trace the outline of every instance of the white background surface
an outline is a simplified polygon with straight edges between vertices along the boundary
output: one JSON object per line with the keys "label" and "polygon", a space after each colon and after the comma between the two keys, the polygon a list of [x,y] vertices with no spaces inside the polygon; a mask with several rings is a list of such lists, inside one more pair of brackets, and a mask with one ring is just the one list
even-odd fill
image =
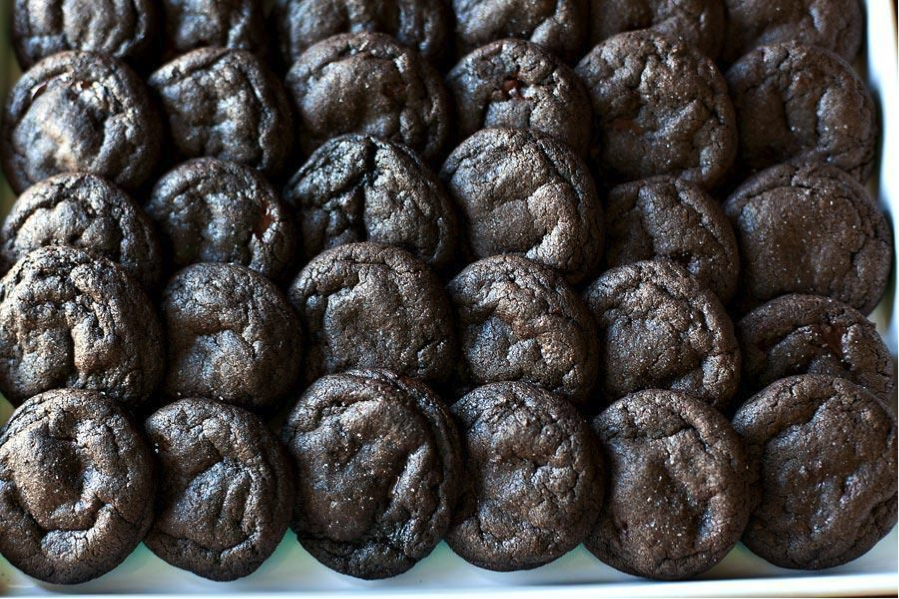
{"label": "white background surface", "polygon": [[[869,553],[850,564],[819,572],[799,572],[776,568],[738,545],[723,562],[696,580],[670,583],[651,582],[619,573],[601,563],[582,547],[551,564],[529,572],[494,573],[474,568],[453,554],[445,544],[409,572],[390,580],[367,582],[336,574],[318,563],[299,547],[290,531],[275,554],[252,576],[230,583],[213,583],[167,565],[142,546],[114,571],[94,581],[71,587],[48,586],[23,576],[0,556],[0,595],[76,593],[91,594],[197,594],[212,595],[289,593],[300,592],[306,597],[346,597],[426,594],[439,596],[464,595],[471,599],[488,598],[507,591],[521,598],[570,599],[581,597],[820,595],[896,595],[899,584],[899,537],[896,528]],[[895,221],[899,213],[899,94],[897,87],[896,21],[892,0],[868,0],[867,63],[860,61],[882,113],[883,139],[880,175],[870,189]],[[894,356],[897,351],[899,312],[894,277],[889,294],[873,314]],[[0,0],[0,9],[7,10],[10,0]]]}

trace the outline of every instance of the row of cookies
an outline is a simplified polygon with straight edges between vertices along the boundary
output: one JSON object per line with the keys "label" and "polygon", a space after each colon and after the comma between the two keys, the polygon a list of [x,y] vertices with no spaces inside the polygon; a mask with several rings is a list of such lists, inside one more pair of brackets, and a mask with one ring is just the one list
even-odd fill
{"label": "row of cookies", "polygon": [[277,45],[282,62],[291,65],[306,48],[332,35],[353,31],[375,31],[390,34],[438,65],[446,64],[452,45],[457,56],[496,38],[515,37],[537,42],[569,61],[578,58],[587,48],[621,32],[648,28],[687,42],[713,58],[731,62],[757,45],[792,40],[824,47],[851,61],[858,54],[864,29],[862,6],[855,0],[818,0],[808,7],[786,7],[762,0],[654,0],[650,2],[610,2],[606,0],[566,0],[550,8],[538,4],[503,2],[475,3],[468,0],[401,0],[358,3],[345,0],[336,3],[323,0],[277,0],[268,12],[264,0],[242,0],[209,6],[200,0],[144,0],[108,3],[98,8],[81,4],[67,5],[50,19],[40,0],[15,0],[13,31],[16,53],[23,68],[51,54],[75,48],[108,54],[145,66],[159,56],[166,59],[202,46],[216,46],[247,50],[267,57]]}
{"label": "row of cookies", "polygon": [[[878,128],[874,102],[865,86],[846,61],[825,49],[789,42],[761,46],[744,55],[723,75],[713,61],[691,47],[649,30],[621,33],[598,44],[572,69],[542,46],[518,39],[496,40],[470,53],[444,78],[416,52],[383,33],[351,33],[332,36],[310,47],[293,64],[282,81],[260,58],[246,51],[217,47],[200,48],[179,56],[144,78],[113,56],[75,50],[51,55],[30,68],[13,88],[4,113],[2,158],[5,174],[16,192],[59,172],[86,170],[135,192],[162,170],[188,158],[208,156],[244,163],[274,177],[292,171],[328,140],[347,133],[365,133],[407,145],[434,166],[455,146],[481,128],[507,126],[536,130],[566,143],[592,164],[602,187],[658,175],[673,175],[711,189],[739,182],[754,172],[785,161],[834,164],[864,182],[872,172]],[[67,143],[33,143],[56,135]]]}
{"label": "row of cookies", "polygon": [[[0,283],[0,391],[15,405],[34,395],[63,385],[105,392],[135,410],[182,397],[214,397],[267,415],[278,412],[298,385],[305,386],[324,375],[355,368],[379,367],[423,380],[456,397],[474,386],[509,380],[524,380],[566,397],[590,413],[629,393],[654,387],[688,392],[726,413],[766,385],[785,375],[812,372],[841,376],[888,400],[895,392],[894,361],[873,325],[839,293],[863,289],[864,275],[853,279],[835,266],[829,296],[781,294],[741,318],[736,329],[720,297],[662,251],[605,270],[580,293],[561,272],[516,254],[498,254],[472,262],[446,283],[427,264],[399,247],[371,242],[344,243],[315,256],[291,281],[286,294],[272,281],[240,263],[201,262],[179,269],[160,290],[147,293],[126,266],[66,243],[100,237],[116,248],[139,248],[150,235],[128,235],[140,212],[133,206],[103,201],[126,196],[89,196],[82,203],[65,194],[39,209],[2,247],[17,247],[15,242],[50,241],[19,258]],[[689,230],[663,211],[649,210],[643,217],[661,219],[657,237],[635,234],[624,247],[644,246]],[[673,181],[652,180],[639,194],[650,203],[678,187]],[[110,189],[93,176],[73,175],[68,190]],[[861,249],[852,255],[852,267],[865,266]],[[835,251],[824,255],[838,268]],[[63,176],[49,181],[63,186]],[[819,279],[831,273],[815,270]]]}
{"label": "row of cookies", "polygon": [[271,555],[291,525],[300,544],[322,564],[342,574],[368,579],[391,577],[410,570],[444,538],[458,555],[478,567],[499,571],[530,569],[552,562],[583,542],[600,560],[626,573],[657,579],[684,579],[700,574],[720,562],[740,539],[755,553],[781,567],[815,569],[843,564],[867,552],[896,522],[896,418],[882,400],[841,378],[806,374],[780,379],[741,406],[731,423],[718,411],[688,394],[664,390],[644,390],[615,401],[589,423],[568,400],[523,382],[492,383],[475,389],[449,407],[423,383],[382,370],[356,370],[320,378],[306,390],[286,417],[279,440],[254,413],[214,400],[186,398],[160,408],[139,425],[120,403],[92,390],[60,389],[34,396],[17,409],[0,434],[0,553],[28,575],[57,584],[75,584],[103,575],[121,563],[141,541],[166,562],[212,580],[227,581],[251,574]]}

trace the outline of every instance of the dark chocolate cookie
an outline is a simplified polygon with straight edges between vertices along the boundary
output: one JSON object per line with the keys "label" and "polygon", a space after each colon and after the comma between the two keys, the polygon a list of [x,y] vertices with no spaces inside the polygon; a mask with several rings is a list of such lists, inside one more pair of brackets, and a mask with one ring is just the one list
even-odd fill
{"label": "dark chocolate cookie", "polygon": [[735,325],[743,362],[742,386],[746,395],[753,394],[779,379],[789,376],[809,373],[840,377],[861,386],[890,403],[895,403],[896,383],[895,362],[874,324],[850,306],[826,297],[810,295],[785,295],[771,301],[747,314]]}
{"label": "dark chocolate cookie", "polygon": [[561,60],[539,45],[518,39],[505,39],[488,44],[468,54],[451,70],[446,79],[447,88],[456,108],[457,136],[461,141],[483,128],[508,126],[539,131],[570,145],[582,156],[587,155],[592,137],[592,108],[585,87],[573,70]]}
{"label": "dark chocolate cookie", "polygon": [[601,263],[603,242],[602,207],[587,165],[566,145],[543,134],[519,129],[495,128],[479,131],[454,150],[444,164],[440,175],[460,210],[466,254],[475,259],[498,254],[515,253],[554,268],[575,284],[596,276]]}
{"label": "dark chocolate cookie", "polygon": [[0,235],[0,265],[4,273],[31,251],[44,246],[57,245],[73,246],[105,257],[117,263],[143,284],[146,289],[152,289],[161,277],[162,256],[153,223],[125,192],[102,179],[85,173],[57,175],[32,186],[16,200],[5,220]]}
{"label": "dark chocolate cookie", "polygon": [[664,258],[674,261],[686,269],[698,282],[712,290],[724,304],[729,301],[737,289],[739,270],[739,258],[736,239],[732,228],[719,202],[695,184],[671,177],[658,177],[624,184],[611,190],[607,196],[605,226],[606,236],[605,263],[607,267],[614,267],[642,260]]}
{"label": "dark chocolate cookie", "polygon": [[456,54],[462,56],[481,46],[502,38],[521,38],[539,44],[568,62],[576,60],[580,54],[586,38],[588,7],[587,0],[452,0],[456,21]]}
{"label": "dark chocolate cookie", "polygon": [[192,50],[203,47],[217,47],[244,50],[259,54],[266,53],[268,41],[265,24],[263,0],[160,0],[163,17],[164,33],[164,58],[168,60]]}
{"label": "dark chocolate cookie", "polygon": [[303,240],[303,256],[307,262],[323,251],[341,244],[360,241],[372,241],[399,246],[439,270],[454,261],[458,226],[454,207],[436,175],[407,147],[365,135],[347,135],[324,142],[288,183],[283,192],[285,200],[295,209]]}
{"label": "dark chocolate cookie", "polygon": [[58,173],[80,171],[99,175],[129,190],[139,187],[154,171],[161,148],[162,130],[144,84],[132,70],[117,59],[94,53],[71,51],[53,55],[43,60],[22,75],[11,91],[5,107],[0,154],[7,180],[17,194],[33,184]]}
{"label": "dark chocolate cookie", "polygon": [[385,578],[406,572],[432,551],[449,527],[460,484],[461,455],[458,434],[450,413],[438,397],[423,384],[383,370],[359,370],[322,377],[308,389],[290,413],[281,434],[297,467],[298,490],[292,524],[300,543],[318,560],[335,571],[364,579]]}
{"label": "dark chocolate cookie", "polygon": [[300,372],[302,343],[299,323],[287,300],[273,283],[248,268],[233,264],[201,263],[185,267],[170,280],[163,294],[161,308],[167,335],[168,366],[164,388],[166,398],[207,397],[259,412],[274,412],[292,390]]}
{"label": "dark chocolate cookie", "polygon": [[604,484],[602,461],[598,445],[588,425],[573,404],[554,394],[521,382],[491,383],[476,389],[453,405],[452,410],[460,426],[464,460],[461,496],[446,540],[454,552],[478,567],[499,571],[531,569],[555,560],[580,544],[595,523],[603,500]]}
{"label": "dark chocolate cookie", "polygon": [[737,131],[733,108],[725,81],[713,62],[693,48],[647,30],[619,34],[599,44],[581,60],[575,70],[586,83],[593,107],[595,136],[593,157],[601,172],[611,181],[620,182],[660,175],[672,175],[711,188],[722,182],[734,160],[737,148]]}
{"label": "dark chocolate cookie", "polygon": [[157,95],[167,119],[170,136],[175,150],[183,158],[208,156],[237,162],[251,166],[271,175],[279,172],[293,147],[293,120],[287,96],[281,84],[257,57],[246,51],[221,48],[201,48],[180,56],[153,73],[148,82]]}
{"label": "dark chocolate cookie", "polygon": [[586,404],[597,377],[598,349],[595,324],[590,313],[575,290],[569,286],[561,276],[551,269],[515,255],[501,255],[484,259],[468,266],[448,284],[459,338],[461,358],[456,367],[455,384],[463,393],[475,386],[502,381],[524,381],[558,394],[580,405]]}
{"label": "dark chocolate cookie", "polygon": [[436,64],[445,58],[450,40],[452,16],[447,2],[443,0],[276,0],[272,18],[278,33],[280,48],[284,61],[289,65],[297,61],[303,52],[312,45],[336,34],[355,32],[379,32],[391,35],[401,43],[415,50],[425,58]]}
{"label": "dark chocolate cookie", "polygon": [[15,411],[0,435],[0,553],[15,566],[30,576],[55,584],[73,584],[93,579],[113,569],[133,551],[144,537],[154,517],[152,499],[156,490],[152,455],[139,430],[119,404],[96,392],[71,389],[59,389],[36,395]]}
{"label": "dark chocolate cookie", "polygon": [[857,0],[806,0],[789,2],[764,0],[724,0],[728,16],[728,25],[723,58],[727,62],[733,62],[757,46],[792,41],[821,47],[834,52],[849,62],[858,54],[864,35],[864,16],[861,3]]}
{"label": "dark chocolate cookie", "polygon": [[820,569],[844,564],[864,554],[892,529],[897,519],[897,427],[895,417],[883,402],[862,388],[842,379],[819,375],[802,375],[779,380],[758,394],[740,408],[734,419],[735,429],[745,440],[756,476],[750,487],[754,492],[755,505],[742,541],[752,551],[777,566],[801,569]]}
{"label": "dark chocolate cookie", "polygon": [[593,426],[604,448],[611,483],[597,523],[585,545],[600,560],[625,573],[656,579],[686,579],[706,571],[722,560],[740,538],[750,515],[749,462],[742,440],[724,416],[700,400],[683,393],[655,389],[637,392],[615,402],[594,419]]}
{"label": "dark chocolate cookie", "polygon": [[153,0],[108,0],[101,2],[94,0],[15,0],[12,18],[12,37],[19,64],[24,70],[47,56],[69,50],[80,50],[100,53],[132,62],[140,63],[146,58],[157,30],[157,9]]}
{"label": "dark chocolate cookie", "polygon": [[119,266],[102,257],[94,257],[79,249],[66,246],[52,246],[35,250],[15,264],[0,282],[0,391],[14,406],[41,392],[60,387],[72,387],[98,391],[131,409],[141,409],[157,386],[163,374],[164,363],[161,327],[151,302],[138,283]]}
{"label": "dark chocolate cookie", "polygon": [[713,59],[718,58],[725,42],[726,13],[722,0],[590,0],[590,30],[588,38],[591,47],[621,32],[648,29],[696,48],[705,55]]}
{"label": "dark chocolate cookie", "polygon": [[157,515],[145,540],[147,547],[166,562],[212,580],[229,581],[251,574],[272,554],[283,537],[289,524],[294,492],[294,475],[289,457],[277,438],[258,417],[239,408],[210,400],[191,398],[162,407],[145,421],[144,430],[155,451],[159,467],[159,491],[156,502]]}
{"label": "dark chocolate cookie", "polygon": [[167,255],[176,269],[198,262],[229,262],[244,265],[274,280],[280,279],[295,260],[295,253],[298,245],[297,232],[287,209],[270,183],[254,169],[237,163],[210,158],[201,158],[185,162],[166,174],[156,183],[146,207],[148,213],[158,226]]}
{"label": "dark chocolate cookie", "polygon": [[456,355],[456,345],[449,301],[440,281],[425,264],[399,248],[371,242],[362,242],[342,245],[324,252],[311,261],[298,275],[289,291],[290,300],[298,312],[306,336],[305,382],[309,384],[321,376],[354,368],[387,368],[400,374],[437,382],[445,381],[452,372]]}
{"label": "dark chocolate cookie", "polygon": [[727,71],[727,80],[731,90],[739,133],[739,174],[750,173],[785,161],[826,163],[842,168],[864,183],[873,171],[879,127],[874,102],[866,86],[849,64],[827,50],[795,43],[783,43],[757,48],[744,56]]}
{"label": "dark chocolate cookie", "polygon": [[653,388],[680,391],[697,397],[721,411],[727,411],[738,386],[740,371],[740,356],[732,322],[718,298],[674,263],[666,260],[636,262],[607,271],[586,290],[585,298],[598,324],[600,351],[600,378],[603,394],[609,403],[634,391]]}
{"label": "dark chocolate cookie", "polygon": [[347,133],[362,133],[405,144],[430,162],[439,158],[448,135],[449,104],[438,72],[421,57],[389,36],[378,33],[338,34],[312,46],[299,57],[287,75],[286,84],[291,94],[298,114],[299,144],[305,154],[309,154],[329,139]]}
{"label": "dark chocolate cookie", "polygon": [[873,310],[885,291],[891,266],[892,250],[890,226],[874,201],[862,186],[840,169],[824,165],[798,165],[784,164],[763,171],[742,184],[725,203],[725,209],[737,236],[742,262],[738,307],[745,311],[778,296],[789,293],[808,293],[828,296],[848,304],[866,314]]}

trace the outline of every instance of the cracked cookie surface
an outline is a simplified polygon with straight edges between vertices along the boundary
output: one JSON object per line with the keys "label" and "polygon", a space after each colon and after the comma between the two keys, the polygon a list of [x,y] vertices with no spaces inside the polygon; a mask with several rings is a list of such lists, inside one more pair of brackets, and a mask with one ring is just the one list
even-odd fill
{"label": "cracked cookie surface", "polygon": [[556,393],[580,405],[586,405],[597,377],[598,349],[595,324],[590,313],[575,290],[558,274],[549,268],[514,255],[502,255],[484,259],[468,266],[446,286],[453,306],[460,347],[460,360],[455,371],[454,386],[462,393],[486,383],[505,381],[524,381]]}
{"label": "cracked cookie surface", "polygon": [[740,368],[740,356],[732,322],[718,298],[699,284],[682,268],[667,260],[637,262],[605,271],[585,292],[585,300],[598,325],[600,352],[600,382],[602,394],[608,403],[635,391],[654,388],[679,391],[696,396],[719,410],[726,411],[738,387]]}
{"label": "cracked cookie surface", "polygon": [[57,174],[76,171],[91,173],[105,178],[128,190],[134,190],[146,181],[155,169],[162,142],[162,131],[146,88],[137,75],[123,63],[109,56],[79,51],[70,51],[53,55],[41,61],[22,75],[10,92],[4,112],[0,153],[7,180],[17,194],[33,184]]}
{"label": "cracked cookie surface", "polygon": [[306,49],[318,42],[337,34],[352,32],[379,32],[391,35],[401,43],[417,51],[421,56],[435,64],[441,63],[446,54],[450,39],[452,18],[447,2],[439,0],[277,0],[273,14],[278,33],[280,49],[286,64],[293,64]]}
{"label": "cracked cookie surface", "polygon": [[843,379],[820,375],[803,375],[780,379],[749,400],[735,415],[734,426],[746,443],[753,468],[754,509],[741,541],[752,551],[777,566],[806,570],[828,568],[846,563],[864,554],[892,529],[897,520],[897,457],[896,420],[890,409],[874,395]]}
{"label": "cracked cookie surface", "polygon": [[587,423],[572,403],[542,389],[520,382],[502,382],[479,387],[454,404],[451,409],[460,427],[464,459],[462,493],[446,540],[454,552],[478,567],[499,571],[531,569],[553,561],[578,545],[592,528],[603,500],[604,484],[602,461],[597,443]]}
{"label": "cracked cookie surface", "polygon": [[733,99],[739,133],[738,171],[743,175],[785,162],[823,163],[838,167],[848,172],[861,182],[867,181],[873,171],[879,130],[875,104],[868,89],[849,64],[827,50],[790,42],[756,48],[732,65],[726,75]]}
{"label": "cracked cookie surface", "polygon": [[12,37],[19,64],[24,70],[47,56],[69,50],[89,51],[108,55],[128,61],[140,63],[146,58],[157,30],[157,10],[153,0],[107,0],[101,3],[94,0],[15,0],[12,16]]}
{"label": "cracked cookie surface", "polygon": [[590,48],[621,32],[648,29],[696,48],[709,58],[718,59],[725,42],[726,14],[722,0],[590,0],[590,30],[588,38]]}
{"label": "cracked cookie surface", "polygon": [[173,148],[182,159],[206,156],[247,164],[271,176],[279,173],[293,147],[293,120],[287,95],[279,80],[269,71],[261,60],[247,51],[222,48],[201,48],[179,56],[150,75],[148,83],[155,93],[165,114]]}
{"label": "cracked cookie surface", "polygon": [[594,419],[593,427],[605,451],[611,483],[597,523],[585,544],[600,560],[626,573],[650,578],[673,580],[690,578],[711,568],[723,559],[740,538],[748,520],[751,507],[749,499],[749,461],[741,439],[724,416],[700,400],[679,392],[645,389],[618,400]]}
{"label": "cracked cookie surface", "polygon": [[713,62],[693,48],[650,31],[637,31],[619,34],[594,47],[580,62],[575,70],[586,84],[594,112],[594,138],[593,159],[604,176],[614,183],[661,175],[673,175],[711,189],[722,182],[733,162],[737,152],[736,121],[726,82]]}
{"label": "cracked cookie surface", "polygon": [[584,85],[570,67],[547,50],[536,44],[518,39],[505,39],[487,44],[466,55],[446,76],[447,89],[455,106],[457,138],[461,141],[483,128],[498,127],[512,127],[539,131],[571,146],[582,156],[587,155],[592,137],[592,109]]}
{"label": "cracked cookie surface", "polygon": [[456,344],[449,301],[439,279],[420,261],[399,248],[371,242],[360,242],[340,246],[324,252],[311,261],[299,274],[289,289],[290,300],[299,315],[306,335],[305,383],[310,383],[323,375],[355,368],[385,368],[401,374],[434,382],[446,381],[452,371],[456,354]]}
{"label": "cracked cookie surface", "polygon": [[243,265],[273,280],[279,280],[295,260],[298,234],[286,207],[271,184],[252,168],[236,163],[210,158],[201,158],[188,161],[176,167],[157,181],[145,209],[158,226],[167,255],[175,269],[199,262],[225,262]]}
{"label": "cracked cookie surface", "polygon": [[183,268],[167,284],[160,304],[167,336],[168,367],[163,391],[168,399],[206,397],[264,413],[274,412],[292,390],[301,370],[302,341],[299,321],[286,298],[273,283],[248,268],[234,264],[200,263]]}
{"label": "cracked cookie surface", "polygon": [[896,385],[895,362],[874,324],[866,319],[860,312],[841,302],[822,296],[793,294],[779,297],[750,312],[737,323],[736,330],[743,360],[742,386],[746,395],[753,394],[779,379],[799,374],[819,374],[843,378],[862,387],[889,402],[894,402]]}
{"label": "cracked cookie surface", "polygon": [[160,0],[164,34],[164,55],[167,60],[201,47],[217,47],[244,50],[263,56],[268,48],[263,2],[255,0]]}
{"label": "cracked cookie surface", "polygon": [[438,73],[427,61],[389,36],[379,33],[351,33],[335,35],[312,46],[299,57],[287,74],[286,85],[291,94],[298,117],[299,133],[298,142],[304,154],[310,154],[328,139],[349,133],[366,134],[407,145],[429,163],[439,159],[448,135],[450,109],[445,89]]}
{"label": "cracked cookie surface", "polygon": [[0,281],[0,389],[8,400],[15,405],[36,394],[56,388],[71,387],[97,391],[133,410],[140,410],[150,398],[162,376],[164,367],[162,331],[153,306],[140,285],[113,262],[67,246],[54,246],[37,249],[18,262]]}
{"label": "cracked cookie surface", "polygon": [[297,467],[298,491],[292,525],[301,544],[319,561],[338,572],[365,579],[384,578],[406,572],[433,550],[449,527],[460,481],[461,458],[458,434],[452,418],[439,397],[422,384],[383,370],[356,370],[320,378],[306,391],[289,415],[281,434]]}
{"label": "cracked cookie surface", "polygon": [[848,304],[867,315],[874,309],[885,291],[892,262],[891,230],[888,222],[866,190],[850,176],[835,167],[824,165],[796,165],[784,164],[762,171],[742,184],[727,200],[724,207],[736,233],[741,256],[741,285],[736,302],[738,308],[745,311],[778,296],[789,293],[808,293],[828,296]]}
{"label": "cracked cookie surface", "polygon": [[366,135],[347,135],[327,141],[319,147],[285,186],[283,196],[295,211],[302,236],[304,261],[311,260],[324,250],[346,243],[365,241],[384,243],[401,247],[436,269],[447,267],[455,258],[458,223],[454,207],[436,175],[408,147]]}
{"label": "cracked cookie surface", "polygon": [[770,2],[766,0],[724,0],[728,17],[723,60],[732,63],[758,46],[792,41],[824,48],[834,52],[850,63],[857,55],[864,37],[864,15],[861,3],[856,0],[793,0],[786,2]]}
{"label": "cracked cookie surface", "polygon": [[586,0],[453,0],[452,5],[456,21],[455,43],[457,55],[462,56],[483,45],[501,38],[520,38],[539,44],[568,62],[578,59],[586,38],[588,5]]}
{"label": "cracked cookie surface", "polygon": [[610,190],[606,199],[606,216],[605,220],[606,244],[604,255],[605,265],[610,268],[642,260],[658,258],[666,258],[679,264],[700,283],[715,293],[726,305],[737,289],[739,270],[739,259],[736,236],[719,202],[697,185],[671,177],[658,177],[620,185]]}
{"label": "cracked cookie surface", "polygon": [[498,254],[519,254],[531,260],[555,268],[574,284],[588,280],[597,273],[601,262],[603,241],[602,206],[587,165],[566,145],[540,133],[510,128],[492,128],[478,131],[453,151],[442,167],[440,175],[460,211],[464,249],[470,258],[478,259]]}
{"label": "cracked cookie surface", "polygon": [[7,215],[0,233],[0,261],[4,273],[32,250],[51,245],[67,245],[103,256],[120,265],[147,289],[152,289],[162,276],[162,255],[154,225],[140,207],[124,192],[112,184],[98,177],[84,173],[57,175],[34,185],[19,196]]}
{"label": "cracked cookie surface", "polygon": [[154,517],[152,501],[156,488],[152,455],[139,430],[120,405],[97,392],[71,389],[58,389],[34,396],[15,411],[0,435],[0,551],[15,567],[40,580],[56,584],[75,584],[101,576],[121,563],[141,542]]}
{"label": "cracked cookie surface", "polygon": [[154,449],[159,467],[159,490],[156,501],[157,514],[145,540],[147,547],[166,562],[209,579],[220,581],[234,580],[252,573],[273,553],[287,530],[293,500],[294,474],[288,455],[276,437],[259,418],[239,408],[206,399],[190,398],[165,406],[151,415],[144,423],[144,430]]}

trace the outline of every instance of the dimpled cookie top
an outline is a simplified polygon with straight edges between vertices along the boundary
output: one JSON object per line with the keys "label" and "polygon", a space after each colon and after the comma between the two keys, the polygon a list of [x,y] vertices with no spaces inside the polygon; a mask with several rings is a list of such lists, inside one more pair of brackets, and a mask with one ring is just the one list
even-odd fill
{"label": "dimpled cookie top", "polygon": [[578,64],[576,71],[586,84],[593,106],[595,128],[593,158],[602,173],[614,183],[666,174],[680,177],[710,189],[723,181],[736,155],[737,143],[734,110],[724,78],[712,61],[691,47],[648,30],[618,34],[594,47]]}
{"label": "dimpled cookie top", "polygon": [[131,69],[116,59],[104,55],[78,51],[55,54],[39,62],[23,74],[8,96],[3,119],[0,153],[7,180],[15,192],[20,193],[34,183],[63,172],[82,171],[103,177],[128,190],[134,190],[144,183],[154,171],[161,150],[162,134],[158,114],[143,83]]}

